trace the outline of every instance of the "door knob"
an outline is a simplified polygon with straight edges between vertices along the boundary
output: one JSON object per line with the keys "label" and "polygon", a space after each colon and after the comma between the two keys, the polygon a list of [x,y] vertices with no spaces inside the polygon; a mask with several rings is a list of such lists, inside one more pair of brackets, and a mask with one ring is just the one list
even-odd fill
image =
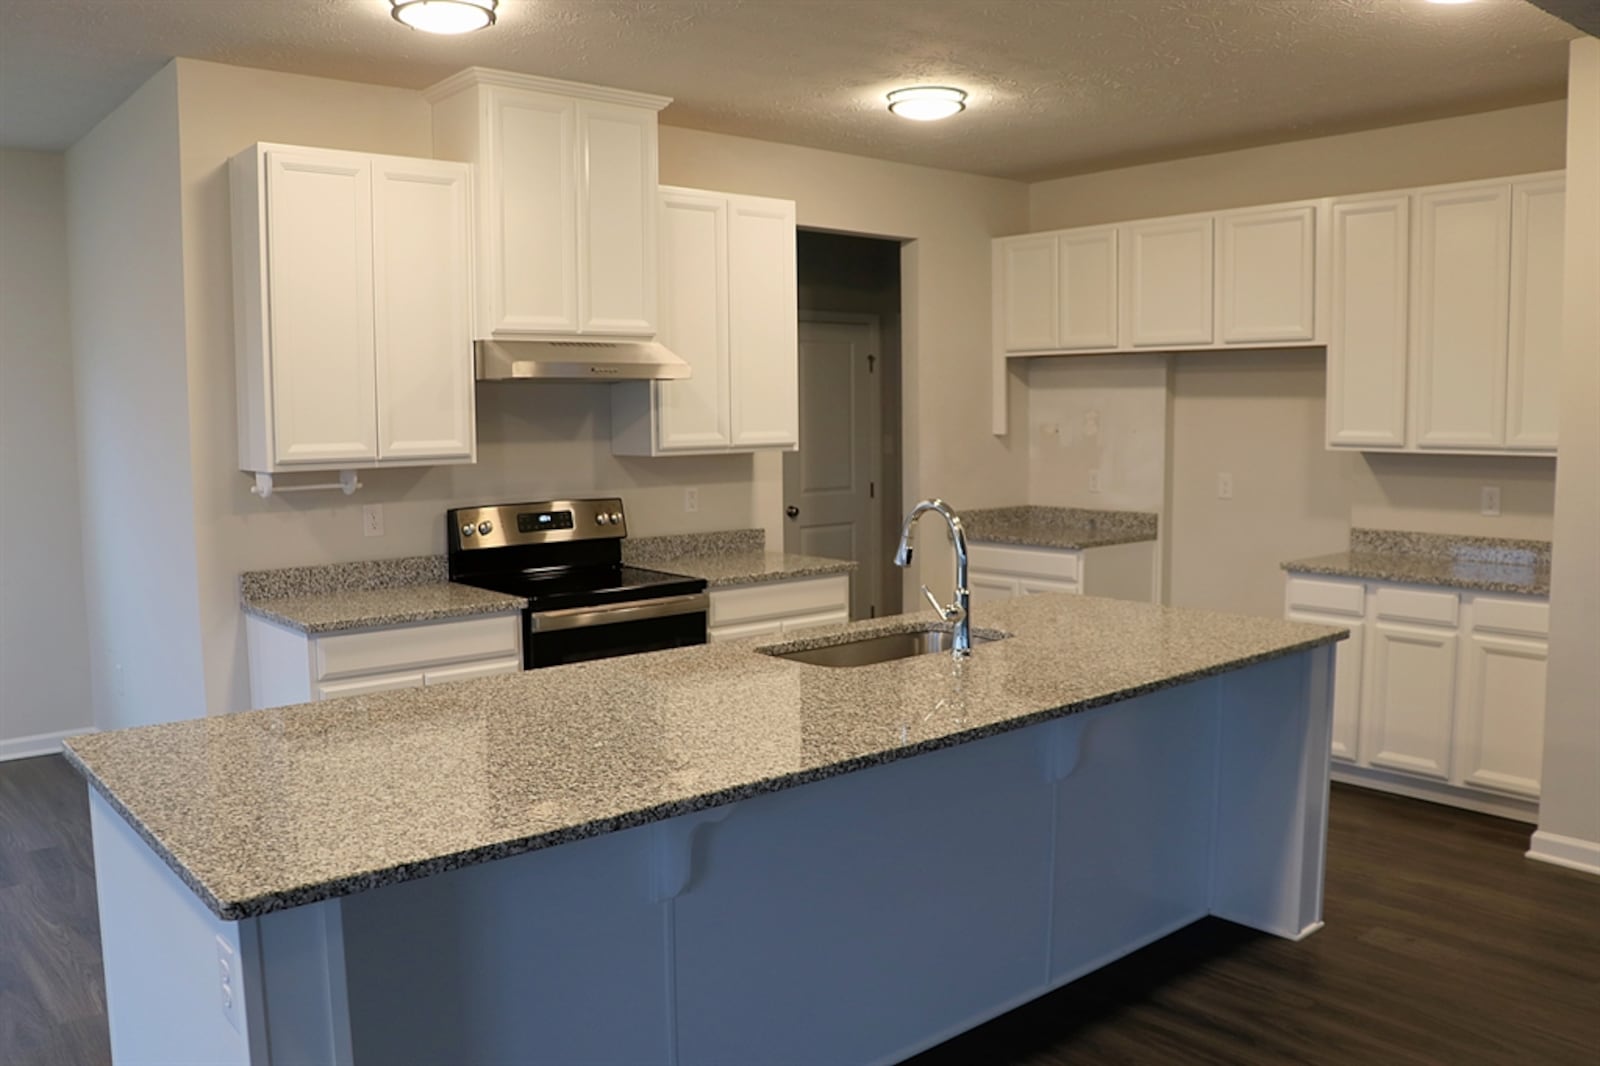
{"label": "door knob", "polygon": [[786,516],[792,519],[797,518],[800,513],[798,507],[791,505],[785,508]]}

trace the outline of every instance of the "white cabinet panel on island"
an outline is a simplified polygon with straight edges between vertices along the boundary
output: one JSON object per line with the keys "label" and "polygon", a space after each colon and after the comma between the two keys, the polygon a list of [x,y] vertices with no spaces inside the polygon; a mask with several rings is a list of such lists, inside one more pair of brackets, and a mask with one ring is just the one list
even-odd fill
{"label": "white cabinet panel on island", "polygon": [[258,143],[229,162],[232,204],[240,468],[256,473],[469,462],[475,457],[473,370],[468,310],[471,279],[469,169],[463,164]]}

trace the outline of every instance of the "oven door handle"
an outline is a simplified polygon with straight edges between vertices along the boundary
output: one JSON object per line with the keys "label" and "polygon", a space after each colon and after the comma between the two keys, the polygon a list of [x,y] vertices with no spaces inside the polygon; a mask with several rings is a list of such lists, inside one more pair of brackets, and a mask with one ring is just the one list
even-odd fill
{"label": "oven door handle", "polygon": [[546,632],[692,614],[709,610],[710,594],[703,593],[620,603],[595,607],[582,607],[534,613],[529,615],[531,632]]}

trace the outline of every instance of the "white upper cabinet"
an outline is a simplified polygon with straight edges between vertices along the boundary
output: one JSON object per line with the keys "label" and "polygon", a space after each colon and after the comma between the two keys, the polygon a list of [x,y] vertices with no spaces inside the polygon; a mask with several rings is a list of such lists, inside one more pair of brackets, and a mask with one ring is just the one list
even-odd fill
{"label": "white upper cabinet", "polygon": [[378,438],[380,459],[434,460],[471,458],[475,449],[474,386],[470,360],[471,195],[468,168],[456,163],[378,157],[373,161],[374,229],[374,297]]}
{"label": "white upper cabinet", "polygon": [[1339,202],[1332,207],[1332,317],[1328,358],[1327,401],[1328,440],[1330,444],[1372,448],[1403,448],[1406,442],[1406,375],[1409,334],[1409,197],[1403,195]]}
{"label": "white upper cabinet", "polygon": [[1316,268],[1317,210],[1311,204],[1277,209],[1228,212],[1216,218],[1217,262],[1218,340],[1223,344],[1244,345],[1312,340],[1316,333]]}
{"label": "white upper cabinet", "polygon": [[1058,263],[1059,241],[1055,234],[1005,241],[1000,250],[1004,343],[1007,351],[1040,351],[1056,349],[1058,345]]}
{"label": "white upper cabinet", "polygon": [[1126,277],[1128,340],[1133,347],[1151,348],[1211,344],[1213,340],[1213,219],[1208,216],[1134,223],[1123,228],[1123,255]]}
{"label": "white upper cabinet", "polygon": [[1110,226],[1064,233],[1059,236],[1059,307],[1058,346],[1065,350],[1073,350],[1116,347],[1119,338],[1118,315],[1117,228]]}
{"label": "white upper cabinet", "polygon": [[664,187],[659,194],[661,342],[692,366],[689,379],[657,382],[621,382],[612,386],[612,451],[625,455],[693,454],[794,447],[798,440],[798,323],[794,205],[791,201]]}
{"label": "white upper cabinet", "polygon": [[483,339],[557,335],[650,336],[656,332],[656,253],[657,113],[668,99],[473,67],[427,90],[433,105],[435,154],[477,164],[478,215],[476,336]]}
{"label": "white upper cabinet", "polygon": [[1421,192],[1416,203],[1412,322],[1412,376],[1417,446],[1424,448],[1497,448],[1504,442],[1510,257],[1510,190],[1505,184]]}
{"label": "white upper cabinet", "polygon": [[1556,447],[1557,405],[1562,337],[1565,180],[1558,177],[1514,183],[1511,188],[1512,204],[1511,292],[1510,305],[1506,420],[1506,447],[1550,451]]}
{"label": "white upper cabinet", "polygon": [[471,334],[468,311],[471,280],[469,170],[465,165],[259,143],[230,161],[240,457],[240,468],[257,472],[470,461],[474,456]]}

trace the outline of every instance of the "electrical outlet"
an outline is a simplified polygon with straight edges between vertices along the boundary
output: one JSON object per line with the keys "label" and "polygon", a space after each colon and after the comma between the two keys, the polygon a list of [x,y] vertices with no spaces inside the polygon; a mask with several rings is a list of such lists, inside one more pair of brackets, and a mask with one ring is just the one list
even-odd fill
{"label": "electrical outlet", "polygon": [[1500,490],[1498,486],[1484,486],[1481,490],[1480,513],[1486,516],[1499,516],[1501,512],[1501,501]]}
{"label": "electrical outlet", "polygon": [[1088,491],[1091,493],[1100,493],[1102,489],[1101,475],[1099,469],[1090,469],[1088,476]]}
{"label": "electrical outlet", "polygon": [[1083,432],[1086,437],[1093,437],[1097,435],[1100,427],[1100,419],[1098,410],[1091,410],[1086,412],[1084,417]]}
{"label": "electrical outlet", "polygon": [[219,935],[215,939],[217,954],[218,974],[220,987],[222,1012],[225,1019],[235,1031],[243,1033],[239,1016],[239,995],[237,977],[237,960],[233,947]]}
{"label": "electrical outlet", "polygon": [[382,505],[377,504],[363,505],[362,512],[363,532],[365,537],[379,537],[384,535],[384,522]]}
{"label": "electrical outlet", "polygon": [[1230,500],[1233,498],[1233,480],[1230,473],[1219,473],[1217,476],[1217,499]]}
{"label": "electrical outlet", "polygon": [[698,488],[694,487],[684,489],[684,509],[686,513],[694,513],[698,512],[699,506],[699,501]]}

